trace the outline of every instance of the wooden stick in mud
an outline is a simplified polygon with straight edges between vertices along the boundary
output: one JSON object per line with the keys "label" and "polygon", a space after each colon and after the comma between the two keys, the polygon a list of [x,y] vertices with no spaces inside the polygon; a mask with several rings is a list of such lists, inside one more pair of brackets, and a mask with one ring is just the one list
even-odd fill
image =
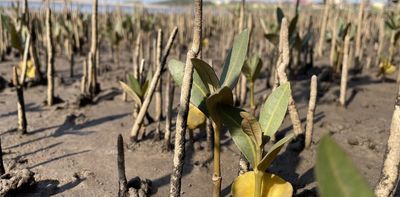
{"label": "wooden stick in mud", "polygon": [[176,197],[180,196],[181,188],[181,181],[184,161],[185,149],[185,134],[187,126],[187,119],[189,108],[189,104],[193,79],[193,67],[191,59],[196,57],[199,53],[201,49],[202,16],[202,0],[194,0],[194,12],[195,14],[193,30],[193,38],[192,45],[187,54],[186,60],[186,64],[183,79],[181,91],[180,102],[180,106],[178,112],[176,124],[175,141],[175,146],[173,162],[173,168],[171,176],[170,185],[170,197]]}
{"label": "wooden stick in mud", "polygon": [[174,86],[171,79],[171,75],[168,73],[167,72],[167,77],[165,95],[165,109],[166,113],[165,126],[164,145],[164,147],[168,150],[170,150],[171,146],[171,130],[172,112],[172,108],[174,96]]}
{"label": "wooden stick in mud", "polygon": [[381,17],[379,21],[379,31],[378,46],[377,55],[375,61],[375,65],[379,65],[381,56],[382,54],[383,49],[385,40],[385,23],[384,14],[384,10],[382,10],[382,12],[378,15]]}
{"label": "wooden stick in mud", "polygon": [[1,139],[0,140],[0,175],[1,177],[4,173],[5,175],[5,169],[3,161],[3,156],[2,152]]}
{"label": "wooden stick in mud", "polygon": [[[285,71],[289,63],[289,51],[288,30],[288,23],[285,17],[282,20],[280,33],[279,52],[280,55],[278,60],[276,72],[278,77],[279,83],[280,84],[287,82],[288,82],[288,79],[286,74]],[[288,107],[289,115],[293,125],[293,129],[296,136],[303,134],[301,123],[295,103],[295,102],[291,93],[289,97],[289,103]]]}
{"label": "wooden stick in mud", "polygon": [[72,47],[73,48],[72,44],[71,39],[67,39],[65,42],[65,47],[67,55],[69,60],[70,66],[70,76],[71,78],[74,77],[74,56],[73,51]]}
{"label": "wooden stick in mud", "polygon": [[120,134],[118,135],[117,144],[117,160],[118,176],[119,182],[118,180],[119,186],[118,197],[126,197],[127,195],[128,189],[126,176],[125,171],[125,164],[124,149],[123,144],[124,144],[122,135]]}
{"label": "wooden stick in mud", "polygon": [[363,20],[365,4],[364,0],[361,0],[361,1],[358,14],[357,25],[357,31],[355,39],[355,54],[356,58],[360,58],[360,54],[362,49],[361,46],[361,39],[362,35],[361,35],[363,31]]}
{"label": "wooden stick in mud", "polygon": [[344,45],[344,50],[343,61],[341,79],[340,92],[340,96],[339,101],[341,106],[345,107],[346,103],[346,99],[347,83],[349,58],[349,50],[350,36],[348,35],[346,35]]}
{"label": "wooden stick in mud", "polygon": [[133,74],[136,79],[140,80],[139,66],[140,60],[139,58],[140,54],[141,37],[141,33],[139,33],[136,39],[135,46],[133,53]]}
{"label": "wooden stick in mud", "polygon": [[330,7],[331,7],[330,2],[330,0],[326,0],[324,8],[324,12],[323,17],[321,23],[321,29],[318,43],[317,50],[317,54],[318,56],[322,56],[323,48],[324,50],[325,37],[325,33],[328,19],[329,15]]}
{"label": "wooden stick in mud", "polygon": [[95,60],[96,55],[98,38],[98,33],[97,29],[98,25],[97,14],[98,1],[97,0],[93,0],[92,3],[92,9],[91,28],[92,32],[91,39],[91,44],[90,51],[88,55],[88,73],[87,90],[89,94],[90,97],[93,98],[95,94],[96,94],[98,90],[97,75],[97,71],[96,58]]}
{"label": "wooden stick in mud", "polygon": [[154,93],[155,89],[160,77],[161,77],[161,73],[164,67],[171,48],[177,32],[178,31],[177,27],[175,27],[172,32],[165,48],[164,49],[162,60],[160,66],[159,65],[154,73],[145,97],[141,107],[133,125],[131,132],[131,136],[130,138],[131,142],[136,142],[137,140],[139,130],[142,124],[147,111]]}
{"label": "wooden stick in mud", "polygon": [[24,86],[26,77],[27,69],[28,69],[27,66],[28,57],[29,49],[31,41],[31,37],[29,33],[26,39],[24,51],[23,58],[23,66],[20,78],[19,85],[20,83],[23,87]]}
{"label": "wooden stick in mud", "polygon": [[26,134],[27,132],[27,123],[25,111],[24,96],[23,88],[19,83],[18,78],[17,67],[13,67],[13,83],[16,88],[17,98],[17,108],[18,120],[18,124],[17,131],[21,132],[21,134]]}
{"label": "wooden stick in mud", "polygon": [[[3,28],[0,28],[0,59],[2,62],[5,55],[6,46],[4,41],[4,37]],[[0,20],[0,27],[3,27],[3,22],[4,21]]]}
{"label": "wooden stick in mud", "polygon": [[305,142],[305,146],[306,148],[310,148],[312,141],[313,130],[314,120],[314,114],[316,105],[317,91],[317,76],[315,75],[313,75],[311,79],[310,91],[310,95],[308,109],[306,120],[306,129]]}
{"label": "wooden stick in mud", "polygon": [[83,62],[83,67],[82,65],[83,71],[83,72],[81,80],[81,94],[84,95],[87,93],[87,86],[88,74],[87,74],[88,72],[87,59],[84,59]]}
{"label": "wooden stick in mud", "polygon": [[48,106],[52,106],[54,101],[54,54],[52,35],[51,11],[50,7],[49,2],[47,3],[46,14],[46,26],[47,46],[47,96],[47,104]]}
{"label": "wooden stick in mud", "polygon": [[390,130],[383,167],[381,173],[380,179],[378,183],[375,188],[375,195],[378,197],[384,197],[393,196],[395,192],[398,181],[400,164],[400,142],[399,144],[400,138],[400,85],[399,87],[395,103]]}
{"label": "wooden stick in mud", "polygon": [[[332,67],[335,67],[335,55],[336,51],[337,35],[337,23],[339,16],[338,12],[337,14],[336,12],[335,17],[333,22],[332,33],[331,45],[330,56],[330,63]],[[336,55],[338,55],[337,53]]]}
{"label": "wooden stick in mud", "polygon": [[[158,139],[161,139],[161,132],[160,123],[162,116],[162,78],[161,75],[159,81],[157,84],[155,92],[155,119],[157,122],[156,134]],[[162,44],[162,40],[163,34],[161,29],[158,30],[158,31],[156,47],[156,60],[155,65],[156,63],[157,67],[160,67],[161,62]]]}

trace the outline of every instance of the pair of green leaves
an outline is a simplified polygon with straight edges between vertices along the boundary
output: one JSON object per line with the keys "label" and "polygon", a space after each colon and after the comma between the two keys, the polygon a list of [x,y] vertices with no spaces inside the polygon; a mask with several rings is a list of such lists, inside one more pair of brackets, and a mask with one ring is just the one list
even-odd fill
{"label": "pair of green leaves", "polygon": [[[241,109],[230,106],[224,105],[218,107],[218,113],[224,125],[228,128],[233,140],[239,149],[254,168],[256,168],[262,171],[266,170],[285,143],[293,137],[293,135],[289,135],[282,139],[272,146],[270,150],[265,154],[256,150],[261,150],[269,138],[273,136],[277,131],[282,123],[286,113],[290,94],[290,83],[285,83],[280,86],[268,97],[261,110],[259,121],[258,121],[248,113]],[[257,158],[263,158],[258,160]]]}
{"label": "pair of green leaves", "polygon": [[150,79],[146,79],[143,83],[141,83],[131,74],[129,74],[128,77],[128,84],[121,81],[120,80],[120,84],[122,88],[127,94],[128,96],[134,100],[137,104],[142,105],[142,101],[147,91]]}
{"label": "pair of green leaves", "polygon": [[[302,38],[299,34],[297,30],[297,26],[299,15],[295,15],[290,21],[288,29],[289,45],[299,51],[305,50],[304,49],[312,38],[313,36],[312,32],[307,32]],[[279,32],[282,21],[282,20],[285,16],[281,8],[278,7],[276,11],[276,16],[279,29],[276,29],[274,33],[269,33],[264,35],[266,39],[272,43],[273,45],[278,46],[279,44]]]}
{"label": "pair of green leaves", "polygon": [[387,19],[385,20],[385,24],[389,29],[394,31],[400,29],[400,14],[396,14],[392,12],[389,12],[386,16]]}
{"label": "pair of green leaves", "polygon": [[358,171],[346,154],[329,136],[324,136],[321,140],[317,149],[317,158],[315,170],[320,193],[324,197],[349,196],[354,196],[373,197],[374,195],[371,188]]}
{"label": "pair of green leaves", "polygon": [[242,71],[248,81],[253,82],[257,79],[260,73],[262,66],[262,61],[260,57],[258,56],[253,56],[245,61],[245,63],[242,69]]}
{"label": "pair of green leaves", "polygon": [[[201,110],[206,116],[210,115],[209,110],[216,109],[216,104],[220,102],[230,103],[233,98],[231,90],[235,87],[242,69],[246,56],[249,39],[249,30],[245,30],[235,37],[233,46],[225,59],[223,66],[223,70],[219,78],[211,66],[202,60],[194,58],[191,61],[194,67],[193,76],[193,81],[190,100],[193,105]],[[168,62],[168,68],[175,82],[180,86],[182,85],[183,78],[185,67],[185,63],[173,59]]]}
{"label": "pair of green leaves", "polygon": [[[0,18],[1,16],[0,20],[2,20],[2,26],[4,27],[0,27],[6,29],[9,34],[11,42],[12,47],[16,49],[22,54],[24,49],[23,42],[22,43],[23,38],[22,37],[22,33],[17,31],[15,24],[11,21],[11,18],[5,15],[1,15]],[[26,27],[25,30],[27,30]]]}

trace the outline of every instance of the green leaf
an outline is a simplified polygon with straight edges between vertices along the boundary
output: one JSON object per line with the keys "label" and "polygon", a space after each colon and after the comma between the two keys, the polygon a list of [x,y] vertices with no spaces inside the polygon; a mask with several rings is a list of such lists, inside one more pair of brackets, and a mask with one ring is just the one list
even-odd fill
{"label": "green leaf", "polygon": [[218,78],[214,70],[210,65],[203,61],[199,59],[194,58],[191,60],[195,69],[199,75],[201,79],[204,84],[207,84],[208,88],[211,92],[215,92],[216,90],[220,88],[220,83]]}
{"label": "green leaf", "polygon": [[313,33],[311,32],[307,32],[307,34],[303,37],[302,44],[302,49],[305,49],[307,46],[309,42],[313,37]]}
{"label": "green leaf", "polygon": [[12,23],[10,18],[8,17],[4,17],[4,25],[6,30],[8,30],[10,36],[11,42],[12,47],[18,50],[22,55],[23,51],[22,40],[21,36],[17,31],[15,25]]}
{"label": "green leaf", "polygon": [[277,22],[279,24],[279,28],[281,25],[282,19],[285,17],[283,12],[281,8],[279,6],[276,10]]}
{"label": "green leaf", "polygon": [[338,37],[340,38],[340,40],[344,41],[344,39],[347,34],[349,29],[350,29],[351,25],[350,21],[349,24],[348,22],[345,26],[341,26],[340,29]]}
{"label": "green leaf", "polygon": [[146,80],[142,86],[142,88],[143,98],[146,94],[148,89],[149,83],[151,80]]}
{"label": "green leaf", "polygon": [[215,92],[209,96],[206,100],[206,104],[208,112],[211,117],[216,124],[220,124],[220,116],[219,118],[217,107],[222,104],[225,105],[233,105],[233,97],[232,90],[226,86],[221,88],[216,92]]}
{"label": "green leaf", "polygon": [[128,82],[130,88],[136,93],[138,97],[142,98],[143,96],[143,94],[141,86],[139,82],[132,74],[128,74],[128,80],[129,84]]}
{"label": "green leaf", "polygon": [[358,171],[346,154],[329,136],[324,136],[321,140],[317,149],[317,157],[315,170],[317,182],[318,182],[320,194],[325,197],[347,196],[349,197],[354,196],[373,197],[374,195],[371,188]]}
{"label": "green leaf", "polygon": [[141,98],[125,83],[121,81],[120,80],[120,84],[122,88],[127,94],[128,96],[134,100],[134,102],[135,102],[139,105],[141,106],[142,104]]}
{"label": "green leaf", "polygon": [[273,45],[278,46],[279,42],[279,35],[274,33],[268,33],[270,34],[265,34],[264,36],[267,40],[273,44]]}
{"label": "green leaf", "polygon": [[294,133],[291,133],[283,138],[273,145],[265,155],[258,165],[257,168],[257,169],[261,171],[265,171],[268,168],[279,153],[282,148],[285,144],[285,143],[294,138]]}
{"label": "green leaf", "polygon": [[396,44],[400,37],[400,30],[399,30],[395,33],[394,40],[394,44]]}
{"label": "green leaf", "polygon": [[270,95],[262,107],[260,114],[259,122],[260,122],[264,134],[270,137],[274,135],[281,125],[286,113],[289,100],[289,97],[291,93],[290,83],[286,82],[274,90]]}
{"label": "green leaf", "polygon": [[248,80],[254,82],[258,77],[259,76],[262,65],[262,61],[260,57],[258,56],[254,56],[248,59],[247,59],[242,69],[242,71]]}
{"label": "green leaf", "polygon": [[290,22],[288,30],[289,35],[287,36],[292,37],[295,33],[298,19],[298,15],[296,15]]}
{"label": "green leaf", "polygon": [[256,150],[255,145],[249,136],[243,131],[241,126],[242,118],[239,114],[244,111],[240,108],[236,108],[232,106],[223,105],[219,105],[218,110],[219,114],[223,123],[228,129],[231,136],[234,142],[240,151],[243,154],[253,167],[255,166]]}
{"label": "green leaf", "polygon": [[[205,102],[210,93],[207,87],[202,81],[196,70],[194,70],[193,73],[193,82],[192,86],[190,102],[195,106],[200,109],[203,113],[207,115],[208,114]],[[170,73],[177,85],[181,86],[182,84],[183,76],[184,74],[185,64],[179,60],[171,59],[168,63],[168,68]]]}
{"label": "green leaf", "polygon": [[394,19],[393,21],[393,17],[390,17],[389,19],[385,21],[386,26],[387,26],[392,30],[394,30],[396,25],[395,24]]}
{"label": "green leaf", "polygon": [[223,70],[220,78],[221,86],[222,87],[226,86],[232,89],[234,88],[237,82],[245,60],[247,52],[249,39],[249,31],[247,30],[243,30],[239,35],[235,37],[233,45],[233,47],[226,57],[223,67]]}
{"label": "green leaf", "polygon": [[248,113],[244,111],[240,113],[240,116],[243,118],[241,123],[242,129],[252,140],[256,146],[260,147],[263,145],[262,140],[262,130],[259,123],[258,122],[255,117]]}

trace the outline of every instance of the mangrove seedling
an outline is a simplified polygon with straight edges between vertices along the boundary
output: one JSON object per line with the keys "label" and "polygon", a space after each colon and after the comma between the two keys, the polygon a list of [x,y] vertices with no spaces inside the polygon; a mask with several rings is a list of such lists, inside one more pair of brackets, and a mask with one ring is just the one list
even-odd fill
{"label": "mangrove seedling", "polygon": [[400,37],[400,14],[396,14],[392,12],[391,11],[388,15],[387,13],[387,19],[385,22],[386,26],[390,29],[391,35],[390,39],[389,56],[389,62],[392,62],[393,56],[395,52],[396,46],[396,44]]}
{"label": "mangrove seedling", "polygon": [[393,64],[389,62],[389,59],[384,59],[379,65],[379,70],[377,75],[379,78],[380,76],[383,82],[389,74],[390,75],[394,73],[395,73],[396,69],[396,68]]}
{"label": "mangrove seedling", "polygon": [[262,65],[262,61],[260,57],[258,56],[253,56],[245,61],[245,63],[242,69],[242,71],[244,74],[249,84],[250,96],[250,106],[253,111],[255,109],[254,92],[255,81],[258,77],[260,73]]}
{"label": "mangrove seedling", "polygon": [[[190,101],[193,106],[197,108],[213,121],[214,135],[214,155],[213,184],[213,196],[220,196],[221,181],[220,158],[220,132],[222,125],[217,109],[216,109],[219,104],[233,105],[233,97],[232,90],[236,85],[245,61],[249,39],[249,30],[245,30],[235,37],[232,48],[225,59],[221,76],[218,78],[213,68],[208,64],[200,59],[192,58],[191,62],[195,69],[193,73],[193,86],[191,90],[191,94]],[[185,68],[185,64],[177,60],[172,60],[168,62],[168,67],[171,74],[177,84],[183,84],[183,71]]]}
{"label": "mangrove seedling", "polygon": [[137,136],[143,122],[145,116],[150,105],[151,100],[155,91],[157,84],[158,83],[162,73],[165,64],[171,48],[177,32],[178,31],[177,27],[175,27],[172,32],[170,36],[162,54],[162,58],[161,63],[157,67],[150,82],[147,92],[144,96],[143,102],[138,114],[134,122],[133,126],[131,130],[131,140],[132,142],[136,142],[138,136]]}
{"label": "mangrove seedling", "polygon": [[293,133],[286,136],[272,145],[268,152],[264,152],[264,146],[277,131],[282,123],[286,113],[289,101],[290,92],[290,85],[287,81],[273,91],[262,107],[260,117],[258,121],[250,114],[240,109],[231,106],[223,105],[218,106],[219,115],[224,125],[228,128],[234,142],[241,152],[253,167],[253,171],[246,172],[235,179],[232,185],[232,194],[234,197],[249,196],[259,197],[266,196],[291,196],[293,191],[292,185],[276,175],[265,172],[286,142],[290,140],[294,137]]}
{"label": "mangrove seedling", "polygon": [[[149,83],[151,80],[151,72],[148,72],[146,79],[140,80],[139,80],[132,75],[133,74],[128,74],[127,79],[128,77],[127,83],[120,81],[120,84],[125,93],[130,97],[139,108],[141,107],[148,89]],[[152,118],[147,111],[145,116],[149,122],[153,122],[153,118]]]}

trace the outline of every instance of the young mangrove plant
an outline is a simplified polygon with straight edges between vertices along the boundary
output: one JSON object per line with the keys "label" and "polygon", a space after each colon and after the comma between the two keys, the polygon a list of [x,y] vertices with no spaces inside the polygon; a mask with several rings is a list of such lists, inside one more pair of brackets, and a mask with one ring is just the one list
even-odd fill
{"label": "young mangrove plant", "polygon": [[[218,114],[217,106],[222,103],[228,105],[233,105],[233,97],[232,90],[236,85],[245,61],[249,39],[249,30],[245,30],[235,37],[232,48],[225,59],[221,76],[218,78],[213,68],[208,64],[200,59],[192,58],[191,63],[195,69],[193,73],[193,87],[191,91],[190,103],[197,108],[213,121],[214,137],[214,164],[212,181],[213,179],[213,196],[219,196],[221,187],[220,153],[220,134],[222,123]],[[171,60],[168,64],[169,69],[175,81],[178,82],[184,80],[183,71],[185,65],[176,60]]]}
{"label": "young mangrove plant", "polygon": [[383,60],[379,65],[379,70],[377,76],[381,78],[382,81],[384,81],[388,75],[394,74],[396,70],[397,70],[395,66],[391,63],[390,63],[389,59],[383,59]]}
{"label": "young mangrove plant", "polygon": [[[133,74],[128,74],[127,79],[128,77],[127,83],[120,81],[120,84],[125,93],[134,101],[134,105],[138,106],[140,108],[142,105],[149,86],[149,82],[151,81],[151,77],[152,73],[148,71],[146,79],[142,75],[139,79],[135,78]],[[152,117],[146,112],[145,116],[150,123],[154,121]],[[133,114],[136,119],[136,110],[134,108]],[[142,129],[143,127],[142,133],[145,133],[145,130],[143,126]]]}
{"label": "young mangrove plant", "polygon": [[[295,63],[291,57],[287,67],[292,71],[300,71],[302,67],[293,68],[295,67],[289,65],[297,64],[294,65],[302,65],[307,66],[307,57],[310,56],[310,60],[311,65],[313,61],[312,57],[313,53],[313,50],[310,50],[309,42],[313,39],[313,34],[310,27],[308,28],[308,32],[301,36],[297,26],[299,15],[295,15],[288,24],[288,33],[287,35],[288,39],[288,43],[290,47],[289,50],[289,56],[292,57],[294,53],[293,50],[297,51],[297,57]],[[282,24],[283,18],[285,18],[283,11],[278,7],[276,11],[277,24],[277,28],[275,28],[273,33],[268,33],[263,36],[279,50],[280,44],[280,31]],[[302,61],[302,57],[305,59]]]}
{"label": "young mangrove plant", "polygon": [[260,57],[258,56],[254,56],[248,59],[247,59],[242,69],[242,71],[245,76],[248,83],[249,88],[250,92],[250,106],[252,110],[255,110],[256,106],[255,105],[254,90],[255,82],[259,75],[262,67],[262,61]]}
{"label": "young mangrove plant", "polygon": [[[194,130],[198,128],[205,130],[206,122],[206,117],[204,113],[195,105],[201,102],[200,97],[198,97],[198,93],[205,92],[209,92],[206,85],[202,83],[197,83],[202,81],[199,75],[195,69],[193,76],[193,82],[194,86],[191,91],[191,99],[190,101],[195,103],[189,103],[189,109],[187,119],[187,127],[189,134],[190,142],[192,146],[193,144],[192,138]],[[168,67],[171,75],[172,75],[175,82],[178,86],[182,86],[185,66],[183,62],[173,59],[168,62]],[[200,92],[194,92],[198,90],[202,91]]]}
{"label": "young mangrove plant", "polygon": [[387,19],[385,22],[386,26],[389,28],[391,35],[390,39],[389,56],[389,62],[391,63],[393,59],[393,56],[395,52],[397,42],[400,38],[400,14],[396,14],[392,12],[391,12],[387,14]]}
{"label": "young mangrove plant", "polygon": [[260,197],[265,196],[291,196],[293,191],[291,184],[274,174],[266,173],[266,169],[268,168],[283,146],[287,142],[294,137],[293,133],[288,135],[275,143],[268,152],[264,152],[264,146],[277,131],[282,123],[286,113],[290,94],[290,85],[287,81],[274,90],[264,104],[261,110],[259,121],[250,114],[238,108],[221,104],[218,107],[218,114],[224,125],[228,128],[233,140],[239,149],[253,167],[253,171],[246,172],[235,179],[232,185],[232,193],[233,197],[250,196]]}
{"label": "young mangrove plant", "polygon": [[142,105],[136,118],[131,131],[131,135],[130,139],[132,143],[137,141],[138,133],[141,127],[146,114],[148,109],[155,90],[160,77],[161,77],[162,72],[168,56],[174,40],[178,30],[176,26],[172,32],[170,36],[162,54],[162,57],[161,62],[157,67],[150,82],[147,92],[145,95]]}

